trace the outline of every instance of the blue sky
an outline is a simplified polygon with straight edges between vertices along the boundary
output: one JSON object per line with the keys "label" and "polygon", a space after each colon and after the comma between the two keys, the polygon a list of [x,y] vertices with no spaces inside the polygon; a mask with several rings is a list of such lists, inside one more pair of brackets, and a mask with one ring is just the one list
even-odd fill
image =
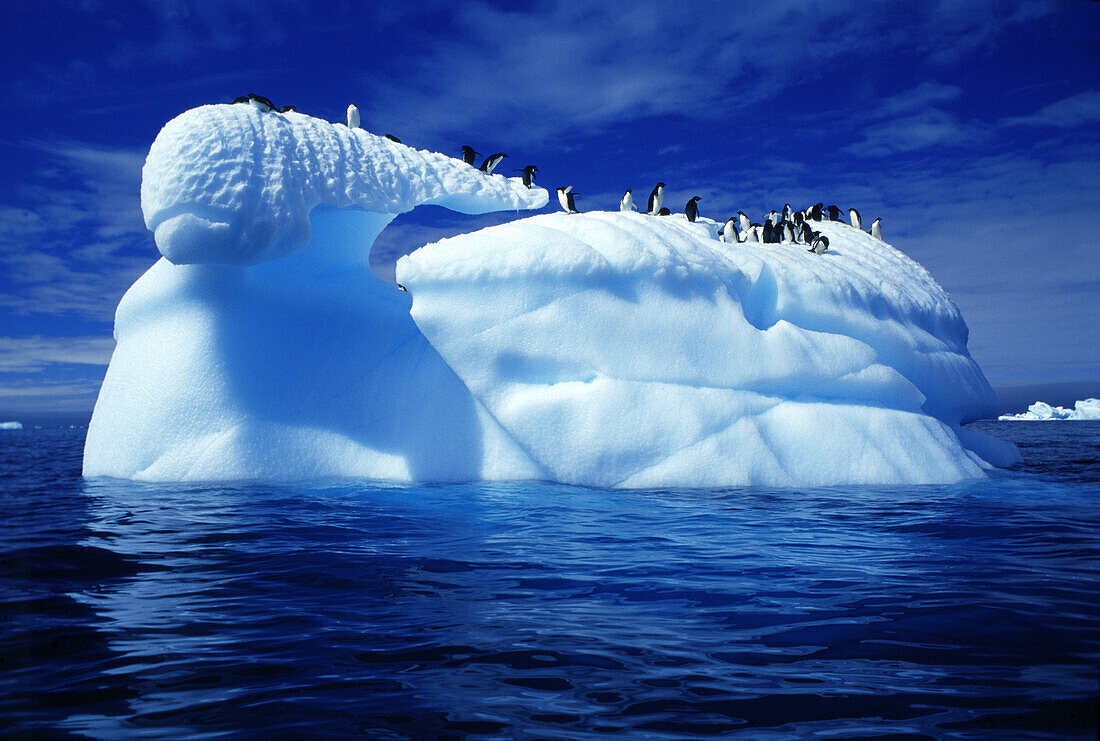
{"label": "blue sky", "polygon": [[[677,2],[415,3],[225,1],[4,3],[0,59],[6,123],[0,141],[0,418],[25,419],[49,414],[87,419],[110,355],[113,311],[125,289],[160,256],[139,212],[140,167],[161,125],[188,108],[255,92],[327,120],[340,121],[349,102],[357,103],[366,129],[395,134],[414,146],[456,154],[461,144],[512,155],[506,166],[539,165],[542,186],[575,185],[581,210],[613,208],[627,186],[644,196],[658,179],[667,183],[670,207],[700,194],[701,214],[715,218],[822,201],[883,218],[886,239],[926,266],[959,305],[971,329],[970,350],[1010,406],[1032,393],[1100,396],[1100,236],[1100,3],[1078,2]],[[376,243],[371,262],[387,278],[397,257],[431,240],[517,217],[514,213],[473,217],[426,207],[398,218]]]}

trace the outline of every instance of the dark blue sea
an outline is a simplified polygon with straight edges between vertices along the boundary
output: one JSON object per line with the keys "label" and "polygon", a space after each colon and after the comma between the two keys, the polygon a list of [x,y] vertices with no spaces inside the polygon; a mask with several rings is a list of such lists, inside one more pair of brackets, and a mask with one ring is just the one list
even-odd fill
{"label": "dark blue sea", "polygon": [[1000,423],[976,425],[1019,444],[1026,463],[992,479],[951,486],[621,491],[539,484],[412,486],[330,481],[306,485],[154,485],[80,478],[83,429],[0,430],[0,734],[6,738],[137,739],[313,739],[870,738],[1027,739],[1096,738],[1100,644],[1100,422]]}

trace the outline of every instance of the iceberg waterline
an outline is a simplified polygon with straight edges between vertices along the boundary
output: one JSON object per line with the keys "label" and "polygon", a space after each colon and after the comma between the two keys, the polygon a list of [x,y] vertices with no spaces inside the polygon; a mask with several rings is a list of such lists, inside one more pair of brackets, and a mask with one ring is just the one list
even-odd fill
{"label": "iceberg waterline", "polygon": [[1076,401],[1073,409],[1051,405],[1041,401],[1037,401],[1029,406],[1027,411],[1019,414],[1010,414],[1002,415],[997,419],[1007,421],[1039,421],[1062,420],[1100,421],[1100,399],[1094,398]]}
{"label": "iceberg waterline", "polygon": [[405,294],[375,277],[368,266],[369,246],[397,213],[430,202],[466,212],[543,206],[548,195],[515,179],[483,175],[460,161],[298,114],[261,114],[246,106],[206,106],[171,121],[154,143],[143,173],[142,209],[164,256],[125,295],[116,313],[116,348],[89,428],[83,473],[152,480],[366,478],[412,481],[540,479],[583,485],[634,487],[949,482],[983,475],[983,469],[1018,459],[1013,446],[960,428],[964,422],[994,414],[995,396],[966,349],[967,329],[956,307],[922,267],[882,242],[838,222],[818,225],[832,242],[827,255],[809,255],[797,246],[727,245],[714,239],[713,222],[606,212],[540,215],[425,246],[397,263]]}

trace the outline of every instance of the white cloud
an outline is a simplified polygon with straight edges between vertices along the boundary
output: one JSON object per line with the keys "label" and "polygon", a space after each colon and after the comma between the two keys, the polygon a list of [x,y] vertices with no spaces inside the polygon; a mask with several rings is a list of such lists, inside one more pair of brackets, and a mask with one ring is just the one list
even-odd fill
{"label": "white cloud", "polygon": [[1089,91],[1069,97],[1046,106],[1029,116],[1007,118],[1003,121],[1003,125],[1016,126],[1047,126],[1067,129],[1100,122],[1100,91]]}
{"label": "white cloud", "polygon": [[0,337],[0,373],[30,373],[38,371],[51,364],[107,366],[115,344],[113,338],[93,336],[58,337],[28,336],[24,337]]}

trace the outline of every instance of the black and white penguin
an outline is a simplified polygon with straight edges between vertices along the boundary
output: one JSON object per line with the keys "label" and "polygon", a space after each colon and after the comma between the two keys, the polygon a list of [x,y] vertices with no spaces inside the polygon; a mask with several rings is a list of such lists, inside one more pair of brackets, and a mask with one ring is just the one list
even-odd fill
{"label": "black and white penguin", "polygon": [[828,213],[828,219],[831,221],[840,221],[839,213],[840,214],[839,208],[834,205],[830,205],[826,209]]}
{"label": "black and white penguin", "polygon": [[784,221],[782,229],[782,241],[789,244],[795,242],[794,233],[792,227],[792,222]]}
{"label": "black and white penguin", "polygon": [[627,189],[624,195],[620,201],[619,207],[621,212],[637,211],[637,207],[633,200],[632,189]]}
{"label": "black and white penguin", "polygon": [[740,224],[740,228],[742,232],[747,232],[751,227],[751,223],[749,218],[743,211],[739,211],[737,215]]}
{"label": "black and white penguin", "polygon": [[535,178],[535,173],[538,172],[538,168],[533,165],[529,165],[521,170],[514,170],[522,173],[522,181],[527,188],[532,188]]}
{"label": "black and white penguin", "polygon": [[808,245],[812,244],[814,233],[808,222],[804,221],[801,225],[801,235],[802,243]]}
{"label": "black and white penguin", "polygon": [[794,213],[792,219],[794,225],[799,231],[805,220],[804,214],[800,211]]}
{"label": "black and white penguin", "polygon": [[399,283],[396,284],[396,285],[398,289],[402,290],[403,291],[408,292],[406,287]]}
{"label": "black and white penguin", "polygon": [[486,157],[479,169],[487,174],[491,174],[495,168],[507,155],[503,153],[496,153]]}
{"label": "black and white penguin", "polygon": [[576,209],[574,198],[575,194],[571,192],[573,186],[561,187],[556,189],[558,199],[559,203],[566,212],[572,214],[580,212]]}
{"label": "black and white penguin", "polygon": [[745,243],[759,243],[761,240],[761,224],[752,223],[744,232],[741,241]]}
{"label": "black and white penguin", "polygon": [[722,229],[717,232],[722,241],[729,243],[736,243],[740,241],[737,230],[736,221],[737,221],[736,217],[730,217],[724,225]]}
{"label": "black and white penguin", "polygon": [[661,207],[657,214],[657,215],[662,216],[667,216],[671,215],[671,210],[666,207]]}
{"label": "black and white penguin", "polygon": [[249,96],[239,96],[233,100],[231,104],[246,104],[251,102]]}
{"label": "black and white penguin", "polygon": [[666,184],[659,181],[649,195],[647,206],[647,214],[658,214],[662,207],[664,198],[664,189]]}
{"label": "black and white penguin", "polygon": [[292,105],[285,105],[287,106],[282,106],[277,109],[277,112],[280,113],[297,112],[298,110],[296,106]]}
{"label": "black and white penguin", "polygon": [[882,235],[881,222],[881,218],[876,218],[872,223],[871,227],[869,231],[872,237],[881,240],[883,239]]}
{"label": "black and white penguin", "polygon": [[791,206],[789,203],[784,205],[782,216],[783,221],[792,221],[793,215],[793,211]]}
{"label": "black and white penguin", "polygon": [[347,126],[352,129],[361,127],[361,123],[359,110],[354,104],[350,104],[347,109]]}
{"label": "black and white penguin", "polygon": [[779,243],[780,241],[780,233],[778,228],[773,222],[771,218],[767,218],[764,223],[763,228],[762,242],[766,244]]}
{"label": "black and white penguin", "polygon": [[473,148],[467,145],[463,145],[461,148],[463,161],[467,164],[473,166],[475,161],[475,156],[481,156]]}
{"label": "black and white penguin", "polygon": [[766,220],[770,219],[774,224],[778,224],[780,220],[778,212],[773,209],[769,213],[764,216]]}
{"label": "black and white penguin", "polygon": [[859,212],[853,208],[849,209],[850,222],[851,226],[857,229],[861,229],[861,220]]}
{"label": "black and white penguin", "polygon": [[807,251],[817,254],[822,254],[828,250],[829,240],[827,236],[815,232],[813,238],[811,248]]}
{"label": "black and white penguin", "polygon": [[822,216],[823,204],[820,202],[811,207],[810,212],[810,218],[815,221],[822,221]]}
{"label": "black and white penguin", "polygon": [[698,206],[697,202],[700,200],[700,196],[695,196],[686,203],[684,212],[689,222],[695,222],[698,215]]}
{"label": "black and white penguin", "polygon": [[403,143],[399,138],[391,134],[387,134],[382,135],[387,139],[391,141],[399,144]]}

